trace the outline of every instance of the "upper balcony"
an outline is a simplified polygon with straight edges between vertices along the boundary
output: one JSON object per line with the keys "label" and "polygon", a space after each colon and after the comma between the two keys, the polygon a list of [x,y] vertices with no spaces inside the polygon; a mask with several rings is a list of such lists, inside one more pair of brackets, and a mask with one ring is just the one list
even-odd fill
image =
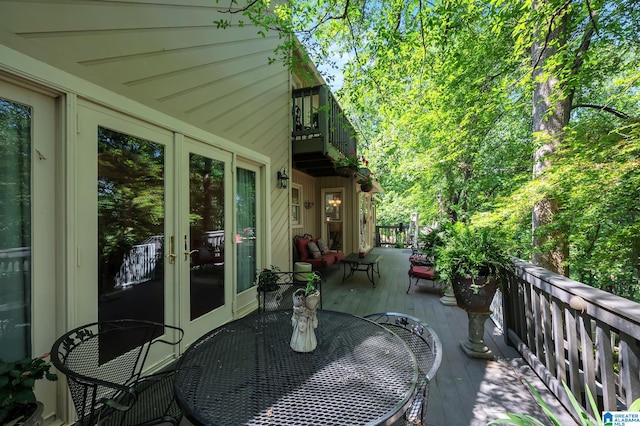
{"label": "upper balcony", "polygon": [[293,167],[312,176],[334,176],[333,160],[357,151],[357,143],[355,131],[343,112],[330,90],[325,84],[312,87],[293,90],[292,125],[292,143]]}

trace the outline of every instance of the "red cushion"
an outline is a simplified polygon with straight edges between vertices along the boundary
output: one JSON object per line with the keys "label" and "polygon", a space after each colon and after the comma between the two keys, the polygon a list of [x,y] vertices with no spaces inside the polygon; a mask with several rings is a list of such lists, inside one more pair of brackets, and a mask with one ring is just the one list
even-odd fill
{"label": "red cushion", "polygon": [[435,272],[434,268],[423,266],[415,266],[409,270],[409,275],[413,276],[417,278],[430,280],[434,280],[435,276]]}
{"label": "red cushion", "polygon": [[307,246],[310,241],[311,240],[307,237],[303,237],[305,238],[297,238],[295,242],[296,246],[300,259],[301,260],[305,261],[310,258],[309,252]]}
{"label": "red cushion", "polygon": [[335,254],[336,262],[337,263],[344,259],[345,255],[343,252],[337,252],[332,254]]}
{"label": "red cushion", "polygon": [[311,258],[305,259],[305,263],[306,262],[312,265],[312,268],[316,268],[317,269],[322,268],[328,266],[326,262],[324,257],[320,257],[322,258],[315,258],[317,259]]}

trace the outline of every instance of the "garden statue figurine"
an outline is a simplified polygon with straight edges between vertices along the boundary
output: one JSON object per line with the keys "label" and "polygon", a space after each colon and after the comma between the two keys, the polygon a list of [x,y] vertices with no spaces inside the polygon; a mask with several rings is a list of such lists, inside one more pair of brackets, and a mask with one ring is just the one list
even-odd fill
{"label": "garden statue figurine", "polygon": [[293,295],[293,310],[292,321],[293,333],[291,339],[290,345],[293,350],[297,352],[312,352],[317,346],[317,341],[315,333],[318,323],[316,313],[319,301],[320,293],[315,288],[314,283],[319,278],[314,272],[308,275],[308,281],[307,288],[297,290]]}

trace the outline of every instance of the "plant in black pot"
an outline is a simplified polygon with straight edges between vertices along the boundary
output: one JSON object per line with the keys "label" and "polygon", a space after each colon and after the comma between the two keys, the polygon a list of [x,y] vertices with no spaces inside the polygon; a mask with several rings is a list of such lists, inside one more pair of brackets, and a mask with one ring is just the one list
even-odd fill
{"label": "plant in black pot", "polygon": [[45,378],[52,381],[57,380],[57,375],[49,372],[51,365],[45,358],[50,354],[46,353],[42,357],[24,359],[10,362],[6,362],[0,359],[0,425],[42,425],[42,404],[37,401],[34,391],[36,381]]}
{"label": "plant in black pot", "polygon": [[456,223],[446,235],[444,245],[438,248],[436,270],[442,279],[446,281],[452,286],[458,306],[466,310],[469,318],[469,340],[461,344],[468,356],[487,358],[492,358],[491,352],[484,344],[484,323],[491,313],[490,306],[497,289],[501,287],[506,277],[506,270],[511,267],[512,262],[506,248],[506,242],[498,229],[489,227],[472,227],[468,224]]}
{"label": "plant in black pot", "polygon": [[263,270],[258,273],[257,277],[257,281],[258,291],[267,292],[275,291],[278,287],[278,283],[280,278],[279,272],[281,272],[279,268],[271,264],[270,268],[263,268]]}

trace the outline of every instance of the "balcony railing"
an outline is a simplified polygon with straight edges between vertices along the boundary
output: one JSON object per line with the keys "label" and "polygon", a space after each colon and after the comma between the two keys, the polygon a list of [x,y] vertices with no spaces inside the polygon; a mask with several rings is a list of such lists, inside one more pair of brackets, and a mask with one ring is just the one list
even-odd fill
{"label": "balcony railing", "polygon": [[517,261],[504,296],[504,320],[505,336],[518,350],[561,402],[567,407],[571,406],[562,386],[562,382],[566,382],[572,392],[585,409],[590,412],[585,388],[596,398],[599,412],[625,410],[632,401],[640,397],[640,304],[569,279],[523,261]]}
{"label": "balcony railing", "polygon": [[[346,156],[351,152],[355,152],[357,143],[355,131],[327,86],[323,85],[313,87],[293,90],[292,135],[296,145],[300,146],[306,143],[311,144],[318,140],[322,142],[321,152],[328,153],[337,151]],[[310,151],[303,148],[300,151]]]}

